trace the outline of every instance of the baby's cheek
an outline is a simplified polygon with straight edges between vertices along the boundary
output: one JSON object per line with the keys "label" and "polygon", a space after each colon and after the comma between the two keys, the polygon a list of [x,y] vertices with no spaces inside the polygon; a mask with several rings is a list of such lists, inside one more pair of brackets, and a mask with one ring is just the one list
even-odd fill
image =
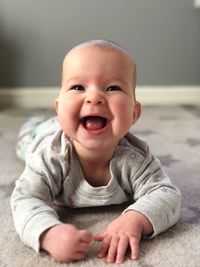
{"label": "baby's cheek", "polygon": [[125,124],[132,124],[133,120],[133,115],[134,111],[133,108],[128,105],[121,105],[121,107],[119,109],[119,115],[121,118],[121,119],[124,123]]}

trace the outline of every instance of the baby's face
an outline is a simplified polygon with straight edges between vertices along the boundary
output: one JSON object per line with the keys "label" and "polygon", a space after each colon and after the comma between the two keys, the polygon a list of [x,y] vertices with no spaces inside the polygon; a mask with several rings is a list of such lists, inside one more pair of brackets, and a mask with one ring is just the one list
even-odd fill
{"label": "baby's face", "polygon": [[56,108],[61,126],[66,135],[70,137],[78,151],[81,149],[96,151],[109,149],[114,149],[120,140],[128,131],[131,126],[137,119],[139,115],[139,103],[135,103],[134,90],[134,70],[134,66],[128,55],[120,51],[104,49],[96,47],[83,47],[72,50],[66,57],[64,61],[63,68],[62,86],[59,97],[56,101]]}

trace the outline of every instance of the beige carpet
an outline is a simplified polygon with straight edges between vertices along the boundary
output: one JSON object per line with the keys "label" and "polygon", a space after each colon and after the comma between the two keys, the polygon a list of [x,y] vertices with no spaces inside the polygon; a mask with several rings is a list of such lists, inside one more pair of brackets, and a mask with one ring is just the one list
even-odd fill
{"label": "beige carpet", "polygon": [[[122,266],[143,267],[200,267],[200,107],[194,106],[180,106],[174,107],[167,106],[165,107],[144,107],[142,118],[136,125],[134,129],[135,133],[143,139],[147,140],[152,150],[161,160],[165,169],[172,178],[173,182],[179,186],[183,194],[182,216],[179,223],[164,233],[152,240],[148,241],[142,241],[140,247],[140,257],[138,261],[132,263],[127,254],[127,259]],[[36,112],[32,110],[1,109],[0,112],[0,225],[0,267],[32,267],[85,266],[89,267],[100,266],[108,266],[104,261],[95,257],[96,252],[98,248],[98,244],[94,243],[85,261],[68,264],[61,264],[55,263],[47,254],[37,255],[22,243],[15,231],[11,215],[9,200],[15,181],[23,170],[24,164],[16,158],[14,149],[19,128],[26,118],[35,114],[55,114],[51,111],[40,110]],[[60,211],[61,218],[65,221],[71,222],[81,228],[88,228],[92,231],[98,231],[104,228],[124,207],[118,207],[114,207],[68,210],[64,209]]]}

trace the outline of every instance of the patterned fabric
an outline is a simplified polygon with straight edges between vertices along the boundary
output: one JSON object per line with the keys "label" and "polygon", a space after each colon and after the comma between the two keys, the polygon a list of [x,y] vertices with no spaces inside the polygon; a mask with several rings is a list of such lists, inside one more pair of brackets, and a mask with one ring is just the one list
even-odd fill
{"label": "patterned fabric", "polygon": [[57,117],[55,117],[48,119],[46,117],[42,116],[33,116],[35,117],[30,117],[22,126],[19,132],[18,140],[16,146],[16,153],[19,159],[25,161],[27,155],[26,155],[29,150],[30,146],[37,137],[43,135],[44,132],[49,130],[50,129],[55,130],[58,126],[58,122],[56,118]]}

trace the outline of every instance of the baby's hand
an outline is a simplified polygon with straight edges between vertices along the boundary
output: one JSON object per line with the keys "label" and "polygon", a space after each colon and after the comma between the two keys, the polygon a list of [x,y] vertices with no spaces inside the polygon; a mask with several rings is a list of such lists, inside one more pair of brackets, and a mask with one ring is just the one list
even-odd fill
{"label": "baby's hand", "polygon": [[44,250],[50,254],[56,261],[60,262],[64,262],[68,263],[76,260],[80,260],[84,259],[89,248],[92,240],[92,234],[86,230],[79,230],[74,226],[70,224],[59,224],[47,230],[41,235],[40,242],[40,248]]}
{"label": "baby's hand", "polygon": [[136,211],[131,210],[119,216],[119,217],[109,224],[106,231],[95,235],[94,239],[98,241],[102,241],[101,247],[97,257],[103,258],[106,257],[106,263],[122,263],[124,260],[126,252],[130,245],[131,251],[131,259],[136,260],[139,256],[139,244],[142,234],[147,235],[151,234],[153,231],[152,226],[148,219],[142,214]]}

